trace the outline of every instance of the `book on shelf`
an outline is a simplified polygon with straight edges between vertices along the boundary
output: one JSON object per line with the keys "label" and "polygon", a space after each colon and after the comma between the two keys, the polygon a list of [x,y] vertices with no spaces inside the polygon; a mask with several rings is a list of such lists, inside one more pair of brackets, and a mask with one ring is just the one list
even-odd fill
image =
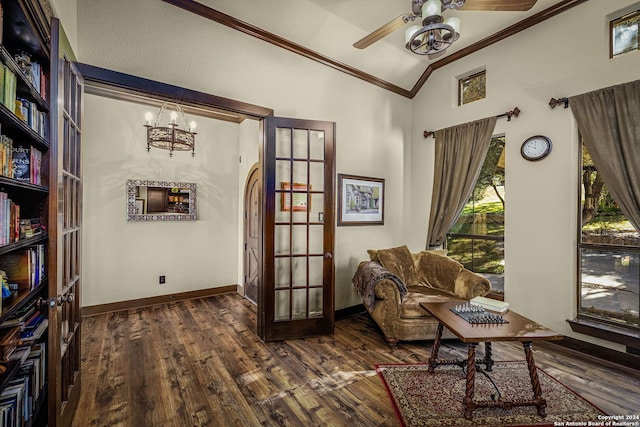
{"label": "book on shelf", "polygon": [[480,306],[488,310],[493,311],[500,313],[503,313],[509,310],[509,303],[507,302],[484,297],[476,297],[472,299],[471,298],[470,303],[474,305]]}
{"label": "book on shelf", "polygon": [[13,140],[9,137],[5,135],[0,135],[0,174],[4,176],[11,177],[12,175],[12,156]]}
{"label": "book on shelf", "polygon": [[20,336],[22,342],[25,342],[39,339],[47,328],[48,326],[48,319],[43,314],[39,314],[36,318],[32,319],[29,324],[25,324],[24,329],[21,331]]}
{"label": "book on shelf", "polygon": [[10,424],[4,424],[11,426],[22,426],[24,419],[24,398],[25,394],[24,385],[11,385],[11,384],[5,388],[0,395],[0,407],[4,407],[7,406],[10,410],[11,415],[8,420]]}
{"label": "book on shelf", "polygon": [[2,97],[2,102],[11,112],[15,112],[16,93],[17,85],[17,77],[6,65],[2,64],[2,82],[3,86]]}
{"label": "book on shelf", "polygon": [[23,146],[14,146],[12,143],[10,156],[11,162],[11,177],[19,181],[29,182],[33,184],[42,185],[42,152],[38,149],[32,146],[27,147]]}
{"label": "book on shelf", "polygon": [[17,146],[13,146],[12,151],[12,178],[21,181],[25,181],[30,182],[31,178],[31,163],[30,165],[31,157],[31,147]]}
{"label": "book on shelf", "polygon": [[3,255],[0,259],[0,269],[6,273],[8,282],[18,284],[18,289],[29,290],[36,288],[45,276],[45,251],[44,244],[34,245],[22,250]]}
{"label": "book on shelf", "polygon": [[33,130],[41,136],[45,138],[45,132],[46,114],[38,110],[37,105],[29,100],[22,98],[16,98],[15,105],[15,114],[19,119],[23,121]]}
{"label": "book on shelf", "polygon": [[30,154],[30,163],[31,167],[30,172],[30,183],[38,185],[42,185],[41,175],[42,159],[42,152],[34,147],[31,147]]}
{"label": "book on shelf", "polygon": [[16,311],[7,319],[0,325],[0,329],[11,328],[17,326],[23,326],[26,321],[31,318],[36,311],[36,301],[32,300],[30,303],[22,307]]}

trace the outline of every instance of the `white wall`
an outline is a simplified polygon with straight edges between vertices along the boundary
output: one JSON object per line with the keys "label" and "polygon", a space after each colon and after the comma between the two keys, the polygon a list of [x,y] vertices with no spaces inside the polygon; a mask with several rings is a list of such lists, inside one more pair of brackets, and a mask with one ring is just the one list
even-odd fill
{"label": "white wall", "polygon": [[[154,149],[147,153],[144,119],[146,111],[158,112],[150,107],[86,94],[84,108],[82,161],[84,177],[83,216],[83,281],[82,304],[86,306],[222,286],[237,283],[238,249],[237,231],[239,223],[237,181],[238,173],[238,125],[196,116],[188,116],[197,122],[196,153],[194,158],[187,152],[176,152],[171,159],[167,150]],[[141,179],[197,183],[197,221],[173,222],[127,222],[126,217],[126,179]],[[158,275],[166,275],[166,284],[158,285]]]}
{"label": "white wall", "polygon": [[[412,225],[417,230],[426,230],[432,182],[433,139],[424,139],[421,131],[439,129],[508,111],[517,105],[523,112],[510,122],[498,119],[495,134],[506,134],[505,293],[514,310],[539,321],[561,333],[616,348],[620,347],[572,333],[566,320],[576,316],[577,254],[578,134],[571,110],[558,107],[553,111],[548,105],[549,99],[577,94],[637,79],[640,66],[640,53],[636,52],[614,59],[608,59],[608,24],[605,16],[635,2],[629,0],[588,1],[554,18],[434,72],[413,102],[413,156],[412,179],[415,203],[411,210]],[[482,66],[487,66],[487,98],[457,108],[455,77]],[[520,145],[526,138],[536,134],[546,135],[553,140],[553,150],[549,158],[539,162],[527,162],[520,155]],[[415,245],[424,244],[423,233],[417,233],[411,241]]]}
{"label": "white wall", "polygon": [[[402,244],[411,228],[406,208],[410,203],[408,150],[411,133],[411,101],[327,67],[156,0],[116,0],[106,1],[78,0],[78,57],[81,62],[271,108],[280,116],[332,121],[337,123],[336,162],[337,172],[385,178],[387,194],[384,226],[337,227],[334,258],[336,263],[336,309],[362,303],[352,289],[351,278],[359,261],[367,258],[366,249]],[[83,305],[105,303],[133,298],[129,287],[112,289],[106,296],[100,277],[108,268],[121,268],[118,263],[121,258],[135,258],[143,244],[151,251],[151,256],[161,252],[174,259],[188,258],[208,245],[207,241],[180,250],[159,247],[155,238],[140,235],[135,249],[122,245],[120,236],[129,224],[111,223],[111,233],[101,233],[99,242],[92,236],[101,225],[96,221],[85,220],[85,262],[93,257],[106,267],[87,261],[84,266]],[[89,100],[84,111],[87,123],[97,127],[108,116],[118,117],[112,124],[128,130],[127,138],[142,141],[144,136],[135,137],[133,132],[140,131],[143,114],[120,114],[120,103]],[[110,154],[103,153],[107,148],[96,148],[95,157],[85,163],[86,171],[96,165],[96,176],[85,182],[85,194],[110,200],[116,195],[115,187],[103,187],[100,183],[109,179],[110,169],[97,166],[102,162],[109,162]],[[229,208],[238,211],[240,191],[246,177],[237,170],[238,138],[223,138],[215,128],[210,133],[198,126],[199,137],[220,141],[215,149],[234,150],[235,182],[228,188]],[[138,265],[139,275],[152,282],[135,293],[135,298],[160,293],[162,288],[156,285],[157,268]],[[219,284],[241,283],[237,273],[231,278],[217,275],[217,271],[208,271],[199,277],[192,277],[194,289],[213,280]],[[231,248],[234,259],[239,250],[237,240],[241,233],[239,221],[233,228],[233,238],[214,242],[220,247]],[[85,151],[104,142],[99,133],[84,134]],[[148,167],[158,171],[166,165],[166,159],[148,160]],[[217,205],[211,210],[201,205],[201,214],[211,218],[219,213]],[[85,216],[98,216],[95,205],[86,204]],[[124,180],[131,165],[123,165],[120,174]],[[175,166],[175,174],[188,171]],[[241,271],[234,260],[233,271]],[[208,240],[204,232],[198,239]]]}
{"label": "white wall", "polygon": [[63,25],[64,30],[73,50],[77,53],[77,0],[50,0],[50,4],[56,17],[59,18]]}
{"label": "white wall", "polygon": [[244,246],[243,248],[244,240],[244,195],[245,187],[247,183],[248,175],[252,168],[258,161],[260,139],[259,138],[259,122],[252,120],[245,120],[239,126],[239,139],[238,141],[239,155],[238,186],[237,191],[239,195],[238,200],[238,211],[241,216],[238,230],[238,255],[239,259],[238,268],[238,292],[244,295],[244,291],[243,287],[244,283]]}

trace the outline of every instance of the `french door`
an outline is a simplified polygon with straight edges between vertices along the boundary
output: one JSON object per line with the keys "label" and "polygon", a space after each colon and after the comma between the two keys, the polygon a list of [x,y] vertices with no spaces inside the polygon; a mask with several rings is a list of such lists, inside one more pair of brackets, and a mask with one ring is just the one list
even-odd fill
{"label": "french door", "polygon": [[75,57],[59,20],[54,18],[52,22],[51,61],[51,123],[50,212],[55,213],[50,219],[49,240],[52,247],[49,263],[50,327],[48,348],[49,356],[49,427],[70,426],[80,395],[80,352],[81,322],[80,303],[81,269],[82,180],[81,167],[81,125],[83,81],[74,64]]}
{"label": "french door", "polygon": [[260,290],[258,300],[258,336],[268,341],[296,338],[334,333],[334,228],[335,123],[275,117],[267,117],[262,121],[263,141],[260,153],[260,162],[262,169],[262,259]]}

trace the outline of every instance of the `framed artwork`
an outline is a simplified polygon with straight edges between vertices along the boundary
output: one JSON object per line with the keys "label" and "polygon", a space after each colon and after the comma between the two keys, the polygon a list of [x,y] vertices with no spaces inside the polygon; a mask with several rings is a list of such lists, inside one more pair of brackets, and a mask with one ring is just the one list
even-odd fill
{"label": "framed artwork", "polygon": [[384,179],[342,174],[338,174],[338,226],[355,225],[384,225]]}
{"label": "framed artwork", "polygon": [[[294,183],[292,188],[290,182],[281,182],[281,211],[292,211],[305,212],[312,207],[310,207],[310,201],[308,206],[307,200],[308,190],[311,191],[311,186],[307,186],[306,184]],[[292,189],[294,192],[288,192]],[[300,190],[302,192],[295,192]]]}

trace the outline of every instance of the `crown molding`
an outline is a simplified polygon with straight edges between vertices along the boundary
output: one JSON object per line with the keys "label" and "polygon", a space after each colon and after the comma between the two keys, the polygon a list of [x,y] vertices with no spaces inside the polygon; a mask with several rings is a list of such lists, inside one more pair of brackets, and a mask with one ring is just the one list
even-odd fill
{"label": "crown molding", "polygon": [[362,80],[410,99],[414,98],[434,71],[518,33],[566,11],[589,0],[564,0],[544,10],[445,57],[433,63],[429,64],[412,88],[408,90],[360,70],[340,62],[289,40],[211,8],[193,0],[163,0],[164,2],[226,26],[279,47],[285,49]]}

